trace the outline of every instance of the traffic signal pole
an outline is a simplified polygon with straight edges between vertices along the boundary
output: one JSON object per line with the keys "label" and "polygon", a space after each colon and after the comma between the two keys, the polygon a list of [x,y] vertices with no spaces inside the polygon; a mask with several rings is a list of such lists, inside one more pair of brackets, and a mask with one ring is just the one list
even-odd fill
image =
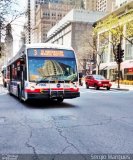
{"label": "traffic signal pole", "polygon": [[121,63],[123,60],[124,54],[124,50],[122,50],[122,36],[120,36],[120,42],[117,46],[117,53],[116,60],[118,67],[118,88],[120,88],[120,73]]}
{"label": "traffic signal pole", "polygon": [[119,61],[118,66],[118,88],[120,88],[120,68],[121,64],[120,66],[121,63]]}

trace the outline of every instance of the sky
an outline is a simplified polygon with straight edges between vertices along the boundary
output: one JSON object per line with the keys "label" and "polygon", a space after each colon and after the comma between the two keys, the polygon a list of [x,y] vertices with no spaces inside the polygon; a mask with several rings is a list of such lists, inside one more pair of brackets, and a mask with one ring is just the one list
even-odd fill
{"label": "sky", "polygon": [[[13,55],[15,55],[19,49],[19,43],[21,32],[22,30],[23,32],[23,28],[25,21],[25,15],[21,17],[16,20],[12,23],[12,27],[13,41]],[[15,9],[21,12],[24,12],[26,10],[27,6],[27,0],[17,0],[18,5],[17,6],[13,6],[13,9]]]}

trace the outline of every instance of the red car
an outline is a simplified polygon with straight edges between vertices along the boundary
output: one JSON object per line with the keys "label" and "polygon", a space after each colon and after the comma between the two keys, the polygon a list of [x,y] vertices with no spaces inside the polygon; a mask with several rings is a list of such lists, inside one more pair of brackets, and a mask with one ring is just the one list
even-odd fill
{"label": "red car", "polygon": [[109,80],[105,79],[106,78],[101,75],[87,75],[85,78],[85,82],[87,90],[89,87],[95,87],[96,91],[97,90],[101,87],[103,87],[107,89],[108,90],[110,90],[111,85],[112,85]]}

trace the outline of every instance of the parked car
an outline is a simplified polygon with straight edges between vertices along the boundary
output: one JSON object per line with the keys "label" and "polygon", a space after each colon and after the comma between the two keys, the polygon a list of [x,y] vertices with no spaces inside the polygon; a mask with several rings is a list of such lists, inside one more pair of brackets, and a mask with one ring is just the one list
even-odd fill
{"label": "parked car", "polygon": [[97,90],[101,87],[103,87],[107,89],[108,90],[110,90],[111,85],[112,85],[109,80],[107,80],[104,76],[100,75],[87,75],[85,78],[85,82],[87,90],[89,87],[95,87],[96,91]]}

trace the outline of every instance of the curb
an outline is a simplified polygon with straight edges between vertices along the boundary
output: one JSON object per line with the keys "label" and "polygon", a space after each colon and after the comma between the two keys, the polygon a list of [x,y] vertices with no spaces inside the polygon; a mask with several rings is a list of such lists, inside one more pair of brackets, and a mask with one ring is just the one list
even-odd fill
{"label": "curb", "polygon": [[129,91],[130,89],[118,88],[112,88],[112,87],[110,88],[114,90],[125,91]]}

